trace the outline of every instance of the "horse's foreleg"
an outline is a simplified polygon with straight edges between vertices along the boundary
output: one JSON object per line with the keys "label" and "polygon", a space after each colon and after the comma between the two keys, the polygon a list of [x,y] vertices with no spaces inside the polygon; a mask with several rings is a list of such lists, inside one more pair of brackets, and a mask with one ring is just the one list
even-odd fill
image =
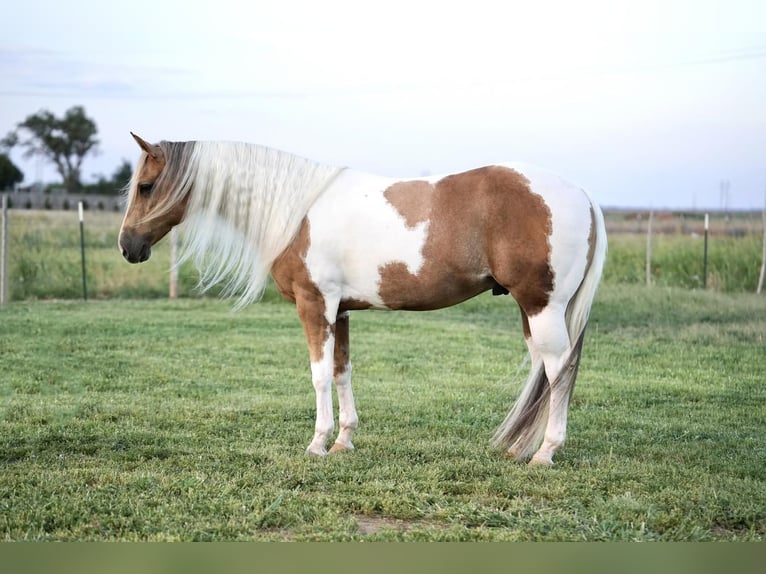
{"label": "horse's foreleg", "polygon": [[351,385],[350,343],[349,338],[349,316],[347,312],[339,315],[336,322],[335,335],[334,374],[339,406],[339,420],[340,430],[335,443],[330,450],[331,453],[353,450],[352,436],[358,424],[358,418],[355,406]]}
{"label": "horse's foreleg", "polygon": [[334,428],[332,397],[332,385],[334,365],[335,324],[328,321],[324,312],[324,304],[317,304],[317,301],[298,301],[298,312],[303,325],[307,340],[311,364],[312,383],[314,387],[316,398],[316,420],[314,436],[306,452],[310,455],[323,456],[327,454],[326,445],[332,435]]}

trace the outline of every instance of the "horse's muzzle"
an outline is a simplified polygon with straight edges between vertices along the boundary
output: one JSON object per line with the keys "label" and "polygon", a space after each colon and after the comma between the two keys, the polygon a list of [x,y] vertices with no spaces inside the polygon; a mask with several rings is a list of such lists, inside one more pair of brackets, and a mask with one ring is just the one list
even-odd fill
{"label": "horse's muzzle", "polygon": [[143,262],[149,259],[151,255],[151,243],[139,235],[133,235],[124,233],[120,235],[119,244],[123,257],[129,262],[134,264]]}

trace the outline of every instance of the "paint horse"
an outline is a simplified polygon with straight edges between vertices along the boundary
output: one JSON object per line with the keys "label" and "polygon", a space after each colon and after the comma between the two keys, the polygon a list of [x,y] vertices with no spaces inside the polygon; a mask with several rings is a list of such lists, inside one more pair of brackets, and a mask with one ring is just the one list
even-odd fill
{"label": "paint horse", "polygon": [[133,134],[142,152],[129,186],[126,211],[118,242],[124,258],[135,264],[149,259],[152,245],[182,221],[186,229],[181,254],[198,265],[202,289],[223,281],[241,306],[259,299],[270,274],[283,297],[295,303],[307,339],[316,404],[315,434],[306,452],[323,457],[334,430],[332,383],[337,388],[340,430],[329,453],[353,450],[352,436],[359,423],[352,391],[349,352],[349,311],[365,309],[430,310],[454,305],[489,290],[498,295],[510,293],[520,307],[523,331],[531,358],[530,375],[513,407],[495,433],[493,442],[514,458],[548,466],[565,439],[569,401],[580,361],[584,331],[606,257],[606,236],[602,212],[584,191],[542,171],[514,165],[493,165],[451,175],[398,180],[322,165],[284,152],[253,144],[208,142],[163,142],[151,144]]}

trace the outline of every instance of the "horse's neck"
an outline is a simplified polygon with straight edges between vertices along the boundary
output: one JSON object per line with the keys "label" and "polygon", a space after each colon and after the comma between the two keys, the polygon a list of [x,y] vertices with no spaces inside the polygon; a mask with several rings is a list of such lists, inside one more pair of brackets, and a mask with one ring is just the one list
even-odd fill
{"label": "horse's neck", "polygon": [[[187,243],[187,250],[204,270],[202,284],[208,286],[226,276],[230,277],[231,291],[242,293],[241,303],[246,303],[256,298],[262,290],[273,263],[295,237],[308,210],[341,170],[313,162],[294,155],[261,146],[238,144],[199,143],[195,180],[189,207],[189,221],[194,230]],[[213,256],[204,260],[200,258],[203,252]]]}

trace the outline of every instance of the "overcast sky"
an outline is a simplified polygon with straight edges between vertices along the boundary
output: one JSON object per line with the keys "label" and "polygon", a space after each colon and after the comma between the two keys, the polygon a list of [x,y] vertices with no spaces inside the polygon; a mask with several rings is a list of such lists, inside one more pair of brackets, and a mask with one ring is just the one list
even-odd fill
{"label": "overcast sky", "polygon": [[[766,190],[766,1],[687,1],[457,1],[217,0],[213,2],[175,1],[25,0],[4,3],[0,39],[0,138],[31,113],[45,108],[59,115],[73,105],[83,105],[99,128],[100,154],[85,161],[85,180],[98,173],[110,176],[124,157],[134,163],[139,151],[127,133],[132,130],[149,140],[237,140],[265,144],[326,163],[402,177],[451,172],[501,161],[526,161],[552,170],[585,187],[605,206],[722,208],[721,181],[729,181],[728,208],[761,208]],[[26,160],[15,150],[11,157],[26,173],[26,181],[56,179],[45,163]]]}

